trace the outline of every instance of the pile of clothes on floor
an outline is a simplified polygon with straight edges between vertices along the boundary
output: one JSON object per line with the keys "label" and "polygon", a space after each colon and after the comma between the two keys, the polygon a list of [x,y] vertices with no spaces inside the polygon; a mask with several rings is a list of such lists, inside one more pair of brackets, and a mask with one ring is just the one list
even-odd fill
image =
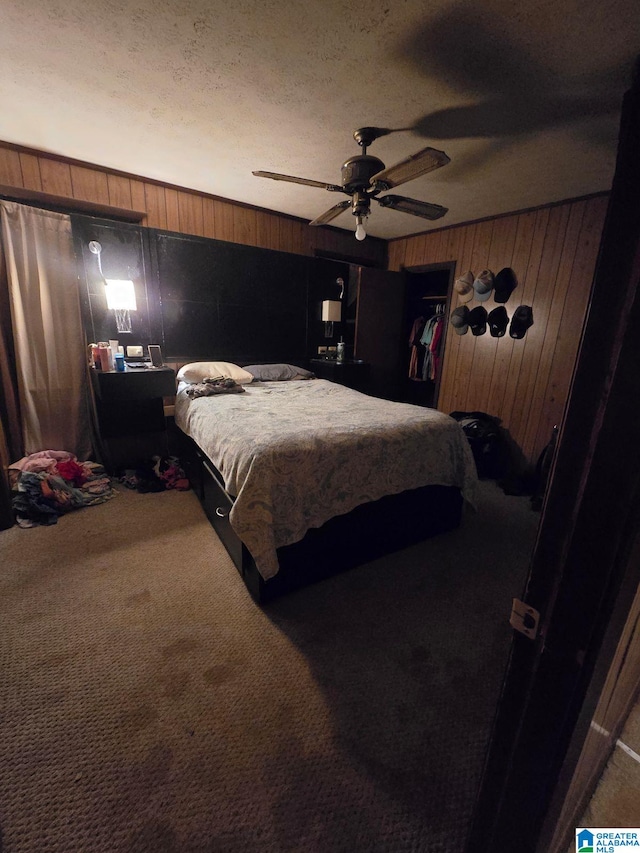
{"label": "pile of clothes on floor", "polygon": [[12,504],[18,526],[25,527],[56,524],[59,516],[72,510],[105,502],[116,494],[111,481],[100,464],[92,461],[79,462],[76,456],[66,451],[44,450],[26,456],[9,466],[9,471],[12,493]]}
{"label": "pile of clothes on floor", "polygon": [[141,493],[157,492],[169,489],[186,490],[190,488],[188,479],[177,457],[171,456],[163,457],[154,455],[150,461],[135,468],[125,470],[119,481],[128,488],[136,490]]}

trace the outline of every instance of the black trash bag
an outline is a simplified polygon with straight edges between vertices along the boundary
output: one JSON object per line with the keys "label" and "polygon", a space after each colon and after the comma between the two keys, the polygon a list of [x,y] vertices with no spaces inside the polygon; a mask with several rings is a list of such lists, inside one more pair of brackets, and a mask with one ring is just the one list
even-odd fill
{"label": "black trash bag", "polygon": [[499,480],[507,475],[510,465],[510,455],[507,442],[499,426],[500,420],[483,412],[457,412],[450,412],[450,416],[459,422],[469,442],[476,466],[478,477],[482,479],[494,479]]}

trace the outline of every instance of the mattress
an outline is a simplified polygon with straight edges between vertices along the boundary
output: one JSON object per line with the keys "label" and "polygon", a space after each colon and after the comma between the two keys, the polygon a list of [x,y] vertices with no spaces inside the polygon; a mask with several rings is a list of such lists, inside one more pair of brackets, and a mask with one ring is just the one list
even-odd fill
{"label": "mattress", "polygon": [[300,541],[309,529],[319,527],[334,516],[345,514],[362,504],[430,484],[459,487],[466,501],[474,505],[478,475],[466,437],[458,423],[437,410],[375,398],[331,382],[317,379],[312,381],[262,382],[244,386],[245,392],[190,399],[182,382],[177,390],[175,423],[196,442],[222,476],[227,492],[235,499],[229,518],[233,530],[248,548],[262,577],[267,580],[278,572],[277,548]]}

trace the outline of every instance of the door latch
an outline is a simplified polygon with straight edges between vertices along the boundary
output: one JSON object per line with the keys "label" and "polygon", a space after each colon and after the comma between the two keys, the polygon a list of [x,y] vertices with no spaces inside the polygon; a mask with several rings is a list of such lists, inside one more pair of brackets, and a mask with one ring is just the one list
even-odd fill
{"label": "door latch", "polygon": [[514,599],[510,619],[510,625],[516,630],[533,640],[537,635],[540,617],[540,613],[537,610],[518,599]]}

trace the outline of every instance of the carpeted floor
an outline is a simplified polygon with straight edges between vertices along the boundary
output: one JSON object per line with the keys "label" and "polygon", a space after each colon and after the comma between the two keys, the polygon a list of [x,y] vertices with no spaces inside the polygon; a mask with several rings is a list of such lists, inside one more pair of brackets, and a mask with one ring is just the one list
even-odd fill
{"label": "carpeted floor", "polygon": [[492,481],[482,483],[479,512],[467,514],[461,529],[333,578],[260,608],[252,601],[191,492],[138,493],[121,490],[112,502],[70,513],[53,526],[0,532],[0,769],[1,853],[266,853],[270,852],[458,853],[462,849],[510,640],[509,615],[512,597],[521,592],[539,517],[524,498],[506,497]]}

